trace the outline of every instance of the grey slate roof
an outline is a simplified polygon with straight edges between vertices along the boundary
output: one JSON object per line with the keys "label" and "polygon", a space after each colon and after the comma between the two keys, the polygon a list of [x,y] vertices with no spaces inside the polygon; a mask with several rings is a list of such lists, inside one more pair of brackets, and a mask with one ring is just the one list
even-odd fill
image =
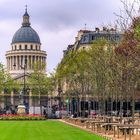
{"label": "grey slate roof", "polygon": [[115,32],[114,33],[108,32],[92,32],[88,33],[84,33],[82,37],[81,36],[80,44],[84,44],[91,43],[91,42],[100,38],[104,38],[108,40],[109,41],[118,43],[116,42],[119,42],[121,40],[122,34]]}
{"label": "grey slate roof", "polygon": [[29,16],[29,15],[26,10],[25,13],[23,16]]}
{"label": "grey slate roof", "polygon": [[37,33],[34,29],[29,26],[30,27],[24,27],[22,26],[14,35],[12,40],[12,44],[17,43],[23,42],[32,43],[39,43],[40,45],[40,39]]}

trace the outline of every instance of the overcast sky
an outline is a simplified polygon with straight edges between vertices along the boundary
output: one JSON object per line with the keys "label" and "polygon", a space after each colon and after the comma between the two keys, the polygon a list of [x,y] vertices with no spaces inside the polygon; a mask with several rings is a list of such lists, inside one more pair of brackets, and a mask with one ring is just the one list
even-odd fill
{"label": "overcast sky", "polygon": [[22,17],[24,13],[26,3],[28,6],[28,11],[30,18],[31,25],[38,33],[40,37],[42,45],[42,49],[46,51],[48,55],[47,58],[47,71],[50,72],[55,68],[60,61],[63,55],[63,50],[66,49],[68,44],[74,43],[75,36],[77,35],[77,31],[84,28],[84,24],[87,23],[87,29],[93,29],[97,26],[100,27],[107,24],[114,23],[116,17],[113,13],[115,12],[118,13],[120,9],[121,5],[120,0],[0,0],[0,61],[5,64],[5,55],[6,51],[11,49],[10,43],[15,32],[21,27]]}

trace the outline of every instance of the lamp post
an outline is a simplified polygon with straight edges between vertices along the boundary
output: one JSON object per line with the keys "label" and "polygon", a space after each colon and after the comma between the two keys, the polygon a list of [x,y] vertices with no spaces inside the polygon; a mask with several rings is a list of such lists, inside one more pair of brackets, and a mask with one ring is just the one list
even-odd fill
{"label": "lamp post", "polygon": [[[24,70],[24,71],[23,75],[24,73],[23,81],[23,88],[20,92],[20,97],[19,95],[20,102],[18,106],[18,110],[17,113],[20,114],[25,114],[26,112],[24,102],[24,96],[26,92],[26,85],[25,81],[26,83],[25,78],[25,72],[27,64],[27,59],[25,59],[25,61],[24,66],[20,65],[18,66],[22,67],[20,68]],[[14,64],[14,67],[16,67],[16,64]]]}

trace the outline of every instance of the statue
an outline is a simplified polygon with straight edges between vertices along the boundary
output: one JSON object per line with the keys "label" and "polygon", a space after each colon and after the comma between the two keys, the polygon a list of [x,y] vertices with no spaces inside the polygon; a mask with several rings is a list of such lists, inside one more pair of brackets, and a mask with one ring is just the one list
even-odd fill
{"label": "statue", "polygon": [[23,115],[21,114],[26,114],[24,102],[24,90],[23,88],[20,92],[19,96],[20,104],[18,105],[18,109],[17,113]]}

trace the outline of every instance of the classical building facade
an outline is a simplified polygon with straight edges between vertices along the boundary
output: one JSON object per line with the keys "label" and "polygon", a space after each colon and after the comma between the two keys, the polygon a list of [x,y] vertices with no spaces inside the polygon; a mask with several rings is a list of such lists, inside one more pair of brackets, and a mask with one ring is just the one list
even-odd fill
{"label": "classical building facade", "polygon": [[102,28],[104,29],[99,29],[97,26],[94,31],[92,30],[84,30],[86,29],[78,31],[78,33],[76,37],[75,36],[75,40],[74,44],[70,45],[69,44],[66,50],[64,50],[64,55],[68,53],[69,51],[83,49],[87,49],[91,47],[92,42],[98,39],[102,39],[100,38],[104,39],[103,38],[109,41],[116,43],[120,42],[121,39],[123,34],[124,33],[120,32],[113,28],[109,29],[105,27]]}
{"label": "classical building facade", "polygon": [[[34,64],[38,61],[41,69],[43,64],[46,64],[46,55],[47,57],[46,51],[41,50],[41,44],[39,36],[35,30],[30,26],[30,17],[27,11],[27,7],[23,16],[23,20],[21,28],[18,29],[14,35],[12,41],[11,46],[11,50],[6,52],[7,66],[7,72],[14,78],[19,77],[22,73],[23,75],[23,68],[26,63],[26,72],[28,73],[32,73],[34,68]],[[45,71],[46,67],[45,69],[44,67],[44,73]]]}
{"label": "classical building facade", "polygon": [[[86,50],[90,49],[92,46],[93,41],[95,41],[99,39],[105,39],[110,42],[117,44],[121,41],[123,33],[119,31],[115,30],[117,29],[111,28],[109,29],[105,27],[102,28],[104,29],[99,29],[97,26],[94,31],[92,30],[85,30],[87,29],[82,30],[82,29],[78,31],[77,36],[75,38],[75,42],[73,44],[69,45],[68,45],[67,49],[63,51],[63,56],[64,54],[63,58],[64,57],[70,52],[73,51],[77,51],[85,49]],[[69,86],[64,80],[63,86],[62,89],[63,87],[63,92],[66,92],[68,90]]]}
{"label": "classical building facade", "polygon": [[[7,110],[11,108],[12,107],[15,111],[20,102],[19,96],[21,90],[26,89],[24,81],[27,81],[24,79],[27,79],[30,74],[34,71],[35,65],[37,62],[38,69],[45,72],[46,74],[46,59],[47,55],[46,51],[41,50],[41,42],[38,34],[31,26],[30,21],[30,17],[28,13],[26,8],[23,18],[22,26],[16,31],[12,39],[11,46],[11,50],[10,50],[6,52],[7,68],[7,73],[9,73],[13,79],[18,81],[21,85],[21,87],[20,91],[18,91],[14,90],[10,93],[4,90],[0,100],[0,107],[4,108]],[[39,98],[38,97],[37,95],[33,95],[31,88],[24,96],[24,103],[26,107],[28,113],[34,114],[38,113],[37,114],[41,113],[42,109],[41,108],[48,105],[48,96],[44,95]]]}

